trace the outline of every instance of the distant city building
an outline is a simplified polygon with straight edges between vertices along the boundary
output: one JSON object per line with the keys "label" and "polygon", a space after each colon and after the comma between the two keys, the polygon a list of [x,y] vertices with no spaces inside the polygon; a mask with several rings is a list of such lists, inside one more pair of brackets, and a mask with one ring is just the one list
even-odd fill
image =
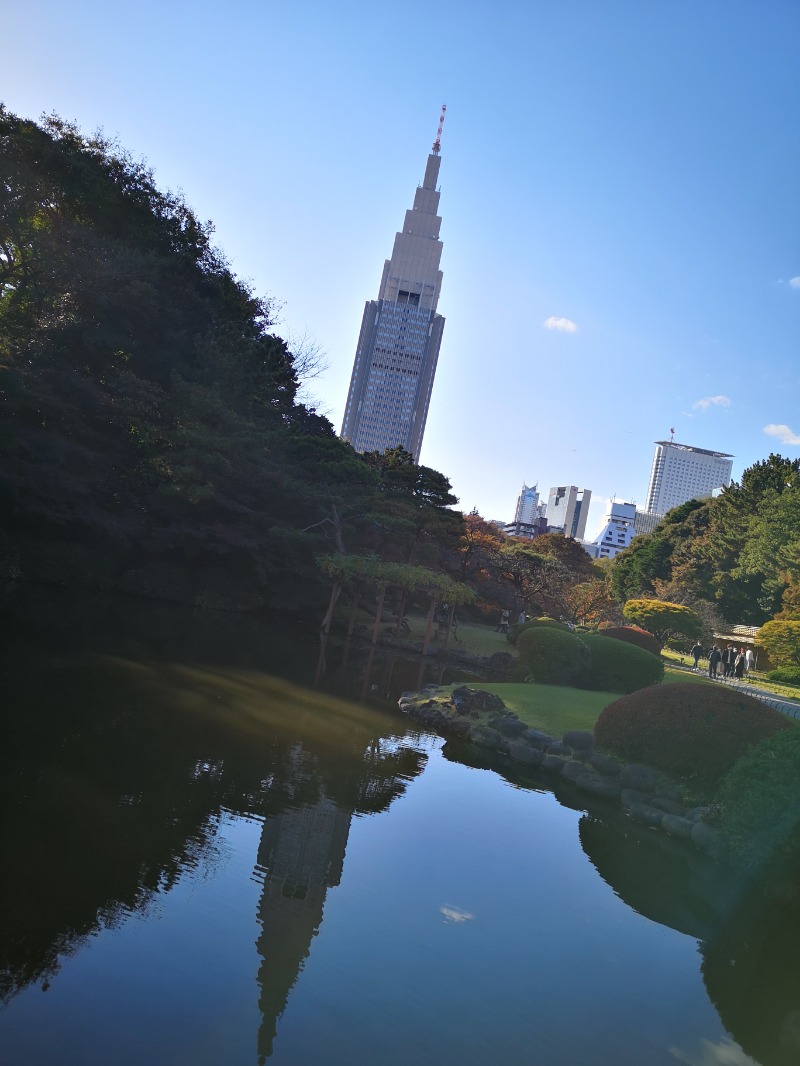
{"label": "distant city building", "polygon": [[652,513],[645,511],[637,510],[635,515],[634,532],[635,536],[652,533],[656,527],[664,518],[664,514]]}
{"label": "distant city building", "polygon": [[562,532],[566,536],[581,540],[584,536],[592,490],[580,489],[576,486],[559,486],[550,489],[546,511],[548,528],[554,532]]}
{"label": "distant city building", "polygon": [[713,492],[730,484],[732,468],[732,455],[675,443],[670,440],[656,443],[645,507],[646,513],[663,515],[672,509],[692,499],[710,497]]}
{"label": "distant city building", "polygon": [[402,231],[396,234],[391,258],[385,262],[377,300],[368,301],[364,311],[342,428],[342,436],[350,441],[358,452],[380,450],[401,445],[419,459],[445,320],[437,311],[442,279],[440,268],[441,252],[438,179],[440,163],[438,135],[427,161],[423,183],[417,189],[412,210],[407,211]]}
{"label": "distant city building", "polygon": [[517,503],[514,519],[514,523],[524,523],[528,524],[533,523],[536,518],[540,517],[540,508],[538,486],[529,487],[524,482]]}
{"label": "distant city building", "polygon": [[635,534],[634,527],[637,512],[635,504],[624,502],[610,501],[606,513],[602,530],[593,543],[584,543],[584,548],[595,558],[612,558],[625,548],[629,546]]}
{"label": "distant city building", "polygon": [[548,525],[546,517],[542,516],[538,516],[531,523],[521,522],[505,523],[502,528],[507,535],[532,538],[548,532]]}

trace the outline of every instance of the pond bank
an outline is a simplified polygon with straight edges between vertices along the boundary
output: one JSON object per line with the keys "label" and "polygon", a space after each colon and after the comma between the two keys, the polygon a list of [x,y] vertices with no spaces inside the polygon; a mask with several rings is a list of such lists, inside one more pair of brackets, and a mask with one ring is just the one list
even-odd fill
{"label": "pond bank", "polygon": [[567,780],[586,793],[618,802],[632,819],[646,826],[689,841],[697,848],[716,859],[720,857],[717,831],[703,820],[709,809],[706,805],[690,807],[684,803],[680,787],[664,774],[641,764],[624,764],[615,757],[595,750],[594,734],[587,730],[569,730],[560,739],[543,731],[530,728],[508,709],[499,695],[462,685],[452,689],[432,685],[420,693],[404,692],[397,703],[401,710],[426,726],[450,736],[460,737],[506,756],[515,762]]}

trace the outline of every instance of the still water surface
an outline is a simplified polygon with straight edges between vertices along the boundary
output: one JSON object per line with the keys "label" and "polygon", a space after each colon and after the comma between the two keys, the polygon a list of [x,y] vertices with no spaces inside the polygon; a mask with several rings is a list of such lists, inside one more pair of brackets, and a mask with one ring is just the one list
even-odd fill
{"label": "still water surface", "polygon": [[76,638],[25,653],[11,634],[4,663],[3,895],[0,916],[0,1061],[28,1066],[176,1064],[364,1064],[478,1064],[784,1066],[800,1061],[794,1039],[800,1005],[797,914],[738,886],[692,850],[634,827],[611,806],[591,806],[567,788],[554,795],[547,781],[413,729],[391,703],[419,664],[391,662],[330,648],[321,669],[313,641],[284,631],[272,635],[257,655],[192,632],[196,622],[172,618],[181,641],[142,636],[85,652]]}

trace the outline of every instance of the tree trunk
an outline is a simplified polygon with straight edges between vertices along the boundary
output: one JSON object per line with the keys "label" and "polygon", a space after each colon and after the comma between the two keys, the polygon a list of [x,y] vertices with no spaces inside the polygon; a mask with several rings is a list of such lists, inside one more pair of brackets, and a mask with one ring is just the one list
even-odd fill
{"label": "tree trunk", "polygon": [[402,592],[400,604],[398,611],[398,616],[396,628],[396,633],[400,633],[402,623],[405,613],[405,609],[407,598],[407,592],[404,588]]}
{"label": "tree trunk", "polygon": [[453,603],[449,608],[447,629],[445,639],[444,647],[447,648],[448,646],[452,628],[455,609],[455,604]]}
{"label": "tree trunk", "polygon": [[334,582],[328,609],[323,622],[322,631],[325,636],[329,633],[336,601],[337,601],[340,589],[340,583]]}
{"label": "tree trunk", "polygon": [[362,586],[360,582],[356,585],[356,592],[353,600],[347,635],[348,640],[352,635],[356,614],[359,604]]}
{"label": "tree trunk", "polygon": [[372,637],[372,643],[374,646],[377,642],[379,628],[382,618],[383,609],[386,592],[386,588],[384,586],[380,591]]}
{"label": "tree trunk", "polygon": [[429,645],[433,626],[433,619],[437,601],[435,596],[432,598],[426,622],[425,634],[424,635],[422,653],[423,656],[427,655]]}

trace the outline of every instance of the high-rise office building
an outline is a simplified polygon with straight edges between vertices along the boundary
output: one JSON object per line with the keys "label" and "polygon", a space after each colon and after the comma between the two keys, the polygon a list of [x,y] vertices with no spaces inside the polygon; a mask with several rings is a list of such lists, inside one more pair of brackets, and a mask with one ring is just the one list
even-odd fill
{"label": "high-rise office building", "polygon": [[509,535],[521,537],[534,537],[547,531],[547,524],[545,516],[545,505],[539,501],[538,486],[530,487],[523,483],[516,507],[514,521],[503,526],[505,532]]}
{"label": "high-rise office building", "polygon": [[391,258],[385,262],[377,300],[366,302],[341,433],[359,451],[383,451],[388,447],[403,446],[418,462],[445,321],[437,312],[442,279],[440,266],[441,252],[438,179],[443,108],[438,135],[428,158],[422,185],[417,188],[412,209],[406,212],[403,229],[396,234]]}
{"label": "high-rise office building", "polygon": [[547,507],[547,521],[548,527],[562,530],[565,536],[582,540],[584,536],[592,490],[580,489],[576,486],[559,486],[550,489]]}
{"label": "high-rise office building", "polygon": [[713,491],[730,485],[732,468],[732,455],[675,443],[671,440],[656,442],[645,508],[647,512],[663,515],[673,508],[693,499],[711,496]]}
{"label": "high-rise office building", "polygon": [[610,500],[608,505],[602,529],[591,546],[584,545],[595,558],[612,558],[625,548],[629,546],[635,534],[635,522],[637,513],[635,504],[621,501]]}
{"label": "high-rise office building", "polygon": [[536,518],[541,516],[539,499],[538,486],[529,487],[524,482],[517,502],[514,520],[515,523],[521,523],[532,524]]}

